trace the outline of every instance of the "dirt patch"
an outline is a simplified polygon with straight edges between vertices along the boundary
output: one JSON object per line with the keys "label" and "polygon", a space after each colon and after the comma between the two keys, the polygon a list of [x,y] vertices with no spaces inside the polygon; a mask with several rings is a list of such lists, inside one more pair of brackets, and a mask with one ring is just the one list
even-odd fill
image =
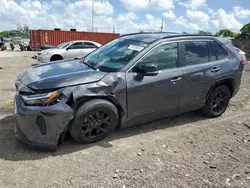
{"label": "dirt patch", "polygon": [[[0,187],[99,187],[116,188],[137,187],[216,187],[250,187],[250,112],[249,108],[250,102],[250,72],[244,72],[240,92],[232,99],[227,111],[223,116],[213,119],[206,118],[197,111],[189,113],[176,117],[116,131],[103,141],[87,145],[77,145],[69,136],[64,144],[59,146],[57,151],[53,153],[38,152],[27,148],[19,144],[14,140],[13,131],[14,119],[11,115],[0,120],[0,175]],[[14,95],[14,81],[17,75],[36,61],[28,57],[14,57],[12,58],[0,58],[0,62],[4,69],[0,70],[0,92],[2,113],[12,109],[12,99]]]}

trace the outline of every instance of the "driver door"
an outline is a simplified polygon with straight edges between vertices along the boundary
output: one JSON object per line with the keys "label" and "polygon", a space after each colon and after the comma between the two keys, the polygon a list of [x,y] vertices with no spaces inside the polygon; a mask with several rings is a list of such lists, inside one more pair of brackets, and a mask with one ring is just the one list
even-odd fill
{"label": "driver door", "polygon": [[176,115],[182,87],[182,67],[178,67],[179,65],[179,52],[178,43],[165,43],[158,46],[152,50],[141,59],[134,67],[140,67],[144,65],[150,64],[157,68],[157,73],[150,76],[145,76],[141,73],[137,73],[133,67],[126,75],[127,85],[127,100],[128,118],[129,124],[134,124],[141,123],[161,118]]}
{"label": "driver door", "polygon": [[84,43],[82,42],[76,42],[74,43],[66,49],[65,53],[64,54],[64,59],[74,58],[79,57],[83,57],[84,55]]}

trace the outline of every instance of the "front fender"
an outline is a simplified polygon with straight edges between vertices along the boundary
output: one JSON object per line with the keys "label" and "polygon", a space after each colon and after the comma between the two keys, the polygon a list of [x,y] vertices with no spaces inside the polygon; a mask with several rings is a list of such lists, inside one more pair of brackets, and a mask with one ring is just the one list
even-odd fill
{"label": "front fender", "polygon": [[127,114],[126,87],[126,82],[125,78],[124,73],[110,73],[99,81],[91,83],[79,85],[71,87],[68,88],[63,91],[64,95],[71,99],[72,101],[72,107],[73,109],[77,109],[80,105],[88,100],[90,100],[96,98],[100,98],[108,100],[114,104],[118,109],[122,117],[122,121],[126,121],[126,115],[123,114]]}

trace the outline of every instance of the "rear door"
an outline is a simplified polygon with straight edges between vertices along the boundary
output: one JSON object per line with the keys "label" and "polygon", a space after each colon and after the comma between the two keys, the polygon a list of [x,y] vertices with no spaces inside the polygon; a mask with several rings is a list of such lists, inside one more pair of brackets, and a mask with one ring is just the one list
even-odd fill
{"label": "rear door", "polygon": [[99,47],[94,44],[95,43],[89,42],[84,42],[84,46],[83,53],[84,56],[88,54],[98,48]]}
{"label": "rear door", "polygon": [[191,41],[186,41],[181,43],[182,47],[185,52],[183,72],[183,91],[180,97],[180,101],[179,112],[181,113],[186,112],[192,110],[198,109],[204,106],[206,100],[206,96],[209,90],[212,85],[220,75],[221,63],[218,59],[212,46],[213,40],[193,40]]}

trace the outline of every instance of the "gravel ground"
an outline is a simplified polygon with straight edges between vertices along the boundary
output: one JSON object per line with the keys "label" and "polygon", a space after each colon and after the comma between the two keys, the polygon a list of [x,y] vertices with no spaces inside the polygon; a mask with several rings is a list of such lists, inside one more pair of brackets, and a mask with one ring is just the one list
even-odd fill
{"label": "gravel ground", "polygon": [[[77,145],[71,138],[67,138],[64,144],[59,146],[57,151],[53,153],[38,152],[24,147],[15,141],[13,135],[13,127],[14,121],[11,115],[0,120],[0,175],[0,188],[11,187],[45,187],[95,187],[120,188],[135,187],[193,187],[250,187],[250,72],[246,71],[243,76],[241,89],[237,95],[233,98],[227,111],[223,116],[213,119],[206,118],[198,112],[192,112],[176,117],[116,131],[104,140],[94,144],[84,145]],[[8,58],[0,58],[0,66],[4,69],[0,69],[0,114],[5,115],[11,112],[13,104],[12,100],[14,95],[14,81],[17,75],[36,62],[30,58],[31,54]]]}

